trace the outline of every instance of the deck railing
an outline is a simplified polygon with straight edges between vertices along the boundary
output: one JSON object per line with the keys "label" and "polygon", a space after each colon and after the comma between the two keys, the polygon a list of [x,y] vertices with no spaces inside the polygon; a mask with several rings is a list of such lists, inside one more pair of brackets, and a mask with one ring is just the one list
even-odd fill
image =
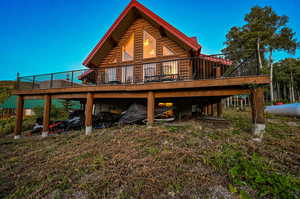
{"label": "deck railing", "polygon": [[132,84],[145,84],[151,82],[189,81],[194,80],[199,80],[231,77],[259,75],[259,71],[256,62],[256,58],[252,55],[240,62],[230,60],[228,55],[224,54],[219,54],[217,55],[201,55],[197,57],[187,58],[181,58],[150,62],[110,66],[102,66],[98,68],[77,70],[56,73],[19,77],[17,79],[17,89],[22,90],[60,88],[64,88],[88,86],[107,85]]}

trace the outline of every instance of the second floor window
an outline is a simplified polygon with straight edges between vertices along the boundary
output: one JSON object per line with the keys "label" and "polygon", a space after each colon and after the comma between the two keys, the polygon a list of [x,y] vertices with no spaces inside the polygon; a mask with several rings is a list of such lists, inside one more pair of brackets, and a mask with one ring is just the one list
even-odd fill
{"label": "second floor window", "polygon": [[174,55],[173,51],[172,51],[168,48],[164,46],[163,47],[163,56],[169,56]]}
{"label": "second floor window", "polygon": [[129,39],[125,45],[123,46],[122,47],[122,61],[132,61],[134,58],[134,34],[132,33]]}
{"label": "second floor window", "polygon": [[162,65],[162,79],[165,80],[174,80],[178,78],[178,62],[176,61],[167,61],[169,62],[164,62]]}
{"label": "second floor window", "polygon": [[143,67],[143,80],[146,81],[153,81],[157,79],[156,70],[156,64],[154,63],[150,63],[152,64],[144,64]]}
{"label": "second floor window", "polygon": [[145,31],[143,33],[143,58],[151,58],[156,56],[156,42],[155,38],[150,35],[150,34]]}
{"label": "second floor window", "polygon": [[110,82],[116,81],[117,80],[116,73],[117,75],[117,71],[116,68],[109,68],[105,70],[105,79],[107,83]]}
{"label": "second floor window", "polygon": [[132,83],[133,81],[133,66],[125,66],[127,67],[122,67],[122,83]]}

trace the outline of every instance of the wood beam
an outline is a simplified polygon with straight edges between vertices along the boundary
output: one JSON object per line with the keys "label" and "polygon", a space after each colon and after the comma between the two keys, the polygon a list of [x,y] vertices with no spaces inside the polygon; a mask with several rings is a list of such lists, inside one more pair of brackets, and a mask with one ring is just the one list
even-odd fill
{"label": "wood beam", "polygon": [[159,29],[159,30],[161,37],[166,37],[167,35],[164,28],[160,26]]}
{"label": "wood beam", "polygon": [[121,98],[119,99],[126,98],[147,98],[148,94],[147,92],[138,93],[134,92],[120,92],[116,93],[96,93],[94,94],[94,98]]}
{"label": "wood beam", "polygon": [[208,114],[209,116],[213,116],[213,104],[209,104],[208,107]]}
{"label": "wood beam", "polygon": [[192,97],[200,97],[219,96],[226,96],[235,95],[246,94],[250,94],[250,90],[248,89],[218,89],[214,90],[196,90],[188,91],[175,91],[157,92],[155,93],[155,97],[158,98],[165,98]]}
{"label": "wood beam", "polygon": [[86,135],[90,135],[92,132],[92,119],[93,109],[93,105],[94,97],[92,93],[88,93],[87,96],[85,112],[85,124],[86,130],[85,128],[86,132],[85,130]]}
{"label": "wood beam", "polygon": [[24,97],[19,95],[17,98],[17,102],[16,117],[15,136],[13,137],[16,139],[20,138],[20,137],[22,130],[22,125],[24,110]]}
{"label": "wood beam", "polygon": [[[249,89],[245,89],[231,88],[232,89],[224,88],[217,88],[219,89],[201,90],[188,90],[190,91],[184,90],[163,91],[159,91],[155,92],[155,98],[161,98],[159,99],[168,98],[179,98],[200,97],[214,97],[219,96],[221,97],[233,95],[247,94],[251,94]],[[99,93],[99,92],[93,94],[93,98],[96,99],[145,99],[149,96],[147,92],[104,92]],[[85,99],[87,98],[87,94],[83,93],[69,93],[67,94],[56,94],[52,95],[52,98],[65,99]],[[42,95],[26,95],[25,94],[24,99],[40,99],[44,96]]]}
{"label": "wood beam", "polygon": [[155,99],[153,91],[149,91],[148,93],[147,102],[147,122],[148,124],[152,124],[154,121],[154,115],[155,103]]}
{"label": "wood beam", "polygon": [[251,90],[251,94],[250,99],[251,97],[252,116],[252,121],[254,124],[259,123],[265,124],[264,107],[264,89],[263,87],[259,87],[255,89],[253,89]]}
{"label": "wood beam", "polygon": [[208,105],[204,105],[203,112],[204,115],[207,115],[208,113]]}
{"label": "wood beam", "polygon": [[44,137],[48,136],[49,130],[50,113],[51,109],[51,96],[49,95],[45,95],[44,98],[44,105],[43,122],[43,128],[42,137]]}
{"label": "wood beam", "polygon": [[263,87],[259,87],[255,89],[253,89],[251,90],[251,94],[250,98],[251,100],[252,118],[253,125],[252,129],[252,133],[260,138],[256,138],[260,140],[262,136],[265,131],[265,125],[264,106],[264,89]]}
{"label": "wood beam", "polygon": [[220,117],[218,118],[222,117],[223,113],[223,105],[222,98],[217,104],[217,117]]}
{"label": "wood beam", "polygon": [[112,47],[116,47],[118,44],[117,40],[112,36],[110,36],[109,40],[111,43]]}

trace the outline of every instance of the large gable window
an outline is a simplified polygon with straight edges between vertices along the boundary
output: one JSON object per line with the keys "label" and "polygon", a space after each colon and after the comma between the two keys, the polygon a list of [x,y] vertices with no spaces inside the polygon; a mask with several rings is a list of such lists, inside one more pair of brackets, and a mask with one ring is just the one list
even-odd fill
{"label": "large gable window", "polygon": [[164,46],[163,47],[163,56],[169,56],[174,55],[173,51],[172,51],[168,48]]}
{"label": "large gable window", "polygon": [[131,34],[130,38],[129,39],[125,45],[123,46],[122,47],[122,61],[132,61],[134,57],[134,34]]}
{"label": "large gable window", "polygon": [[150,35],[150,34],[145,31],[143,33],[143,58],[151,58],[156,56],[156,42],[155,38]]}

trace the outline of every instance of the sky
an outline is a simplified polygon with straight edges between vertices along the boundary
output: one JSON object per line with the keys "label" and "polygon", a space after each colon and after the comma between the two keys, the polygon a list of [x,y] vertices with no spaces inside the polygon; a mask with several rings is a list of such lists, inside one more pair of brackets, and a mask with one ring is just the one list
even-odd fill
{"label": "sky", "polygon": [[[131,0],[25,0],[0,0],[0,80],[15,80],[17,71],[22,76],[58,72],[85,68],[82,63],[87,56]],[[289,18],[288,26],[296,32],[296,37],[300,42],[300,0],[216,0],[212,1],[202,0],[140,0],[138,1],[184,33],[189,36],[196,36],[199,42],[202,46],[202,53],[209,54],[218,54],[224,46],[225,36],[232,26],[242,26],[244,15],[250,11],[251,7],[256,5],[263,6],[267,5],[272,7],[278,15],[287,15]],[[279,52],[275,56],[276,59],[287,57],[300,57],[300,48],[294,56]]]}

